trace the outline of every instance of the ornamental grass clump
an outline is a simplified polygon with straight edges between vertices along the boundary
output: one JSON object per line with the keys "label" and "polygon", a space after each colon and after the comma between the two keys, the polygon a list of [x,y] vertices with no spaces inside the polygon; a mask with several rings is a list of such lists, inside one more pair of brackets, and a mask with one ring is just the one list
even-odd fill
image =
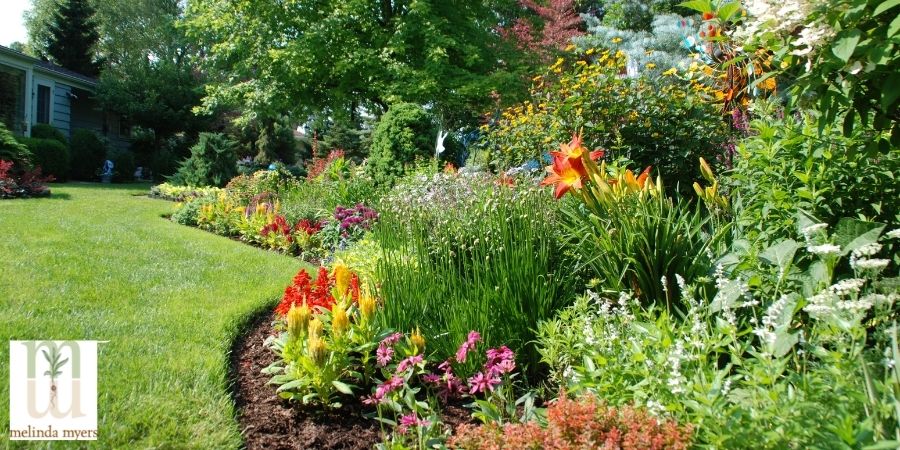
{"label": "ornamental grass clump", "polygon": [[[537,370],[537,354],[532,344],[534,329],[539,321],[550,317],[569,301],[577,283],[560,236],[558,209],[553,201],[532,185],[511,185],[484,174],[438,174],[431,177],[422,176],[409,179],[394,189],[380,204],[381,221],[372,234],[382,250],[377,272],[385,307],[379,322],[388,327],[407,330],[418,327],[432,343],[429,348],[439,358],[447,358],[456,352],[452,342],[463,341],[471,329],[480,329],[485,341],[489,346],[507,345],[516,350],[522,363],[534,374]],[[483,361],[476,357],[463,371],[473,373]],[[447,336],[435,341],[435,336]]]}

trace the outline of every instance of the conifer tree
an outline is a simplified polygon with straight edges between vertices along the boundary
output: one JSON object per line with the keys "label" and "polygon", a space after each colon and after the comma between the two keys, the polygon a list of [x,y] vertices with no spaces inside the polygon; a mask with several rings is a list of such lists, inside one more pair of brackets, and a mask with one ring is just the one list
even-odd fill
{"label": "conifer tree", "polygon": [[98,75],[100,66],[93,58],[95,47],[99,39],[97,25],[93,18],[95,11],[87,0],[68,0],[61,3],[59,8],[54,16],[53,22],[50,27],[50,37],[47,49],[50,58],[56,63],[68,69],[90,76]]}

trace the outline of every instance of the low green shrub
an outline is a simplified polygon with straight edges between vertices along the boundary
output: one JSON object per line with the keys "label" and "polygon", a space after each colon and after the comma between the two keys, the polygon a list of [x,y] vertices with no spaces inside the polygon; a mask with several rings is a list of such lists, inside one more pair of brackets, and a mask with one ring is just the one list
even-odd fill
{"label": "low green shrub", "polygon": [[65,181],[68,177],[70,166],[70,156],[68,146],[55,139],[45,139],[21,137],[18,140],[25,145],[33,156],[32,161],[35,166],[41,167],[44,174],[51,175],[55,177],[57,181]]}
{"label": "low green shrub", "polygon": [[845,137],[838,123],[819,129],[818,113],[808,111],[798,114],[784,114],[777,105],[757,102],[752,111],[758,118],[751,122],[751,135],[739,143],[736,164],[726,183],[733,201],[737,224],[743,237],[752,241],[758,239],[770,242],[793,235],[798,210],[804,210],[832,226],[850,211],[859,218],[880,222],[893,226],[900,224],[900,186],[895,178],[900,171],[900,147],[871,145],[887,135],[858,128],[849,136]]}
{"label": "low green shrub", "polygon": [[198,141],[191,149],[191,156],[183,161],[177,172],[169,180],[172,184],[191,186],[215,186],[222,187],[237,174],[237,156],[235,150],[235,143],[220,133],[201,133]]}
{"label": "low green shrub", "polygon": [[171,217],[172,221],[184,225],[193,226],[197,226],[201,210],[205,205],[209,205],[215,201],[215,197],[204,196],[192,198],[178,205]]}
{"label": "low green shrub", "polygon": [[380,184],[391,184],[395,179],[403,174],[406,166],[412,163],[418,158],[428,158],[434,154],[437,129],[431,117],[425,109],[419,105],[408,103],[400,103],[391,106],[378,123],[373,133],[367,169],[368,173]]}
{"label": "low green shrub", "polygon": [[36,124],[32,126],[31,137],[37,139],[50,139],[55,140],[67,146],[69,142],[63,132],[56,128],[48,124]]}
{"label": "low green shrub", "polygon": [[72,133],[70,145],[71,157],[71,174],[72,178],[80,180],[93,180],[97,178],[97,172],[103,165],[107,152],[105,143],[93,131],[85,129],[75,129]]}
{"label": "low green shrub", "polygon": [[8,130],[3,122],[0,122],[0,160],[10,161],[19,166],[23,166],[27,167],[31,165],[32,155],[27,146],[18,141],[14,135]]}

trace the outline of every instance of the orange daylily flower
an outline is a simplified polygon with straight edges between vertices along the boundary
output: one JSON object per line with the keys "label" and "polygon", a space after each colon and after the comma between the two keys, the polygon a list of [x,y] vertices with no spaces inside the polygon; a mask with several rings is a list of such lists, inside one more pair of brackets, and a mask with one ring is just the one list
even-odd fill
{"label": "orange daylily flower", "polygon": [[[587,149],[583,146],[581,134],[573,134],[572,139],[569,143],[560,145],[560,151],[549,152],[555,157],[563,157],[569,159],[569,164],[583,176],[587,175],[582,158],[582,156]],[[590,152],[589,156],[592,160],[596,160],[604,156],[603,149]]]}
{"label": "orange daylily flower", "polygon": [[554,194],[556,199],[559,199],[567,193],[573,187],[577,189],[582,188],[582,173],[571,164],[570,159],[559,155],[554,155],[552,165],[546,168],[550,175],[541,182],[541,186],[545,186],[554,184],[556,185]]}

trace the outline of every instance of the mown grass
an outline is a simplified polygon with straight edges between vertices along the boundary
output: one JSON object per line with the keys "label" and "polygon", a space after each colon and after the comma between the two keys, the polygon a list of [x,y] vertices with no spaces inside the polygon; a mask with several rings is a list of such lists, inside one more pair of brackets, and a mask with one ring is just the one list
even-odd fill
{"label": "mown grass", "polygon": [[[302,263],[296,259],[265,251],[162,219],[161,215],[171,211],[172,203],[133,195],[147,192],[148,185],[113,186],[73,184],[53,186],[52,198],[0,201],[0,399],[0,442],[8,443],[9,402],[8,340],[62,339],[110,341],[102,345],[99,357],[99,439],[91,448],[236,448],[242,444],[227,383],[229,347],[243,319],[261,308],[270,307]],[[32,441],[30,447],[48,447]],[[84,447],[84,443],[62,445]]]}

